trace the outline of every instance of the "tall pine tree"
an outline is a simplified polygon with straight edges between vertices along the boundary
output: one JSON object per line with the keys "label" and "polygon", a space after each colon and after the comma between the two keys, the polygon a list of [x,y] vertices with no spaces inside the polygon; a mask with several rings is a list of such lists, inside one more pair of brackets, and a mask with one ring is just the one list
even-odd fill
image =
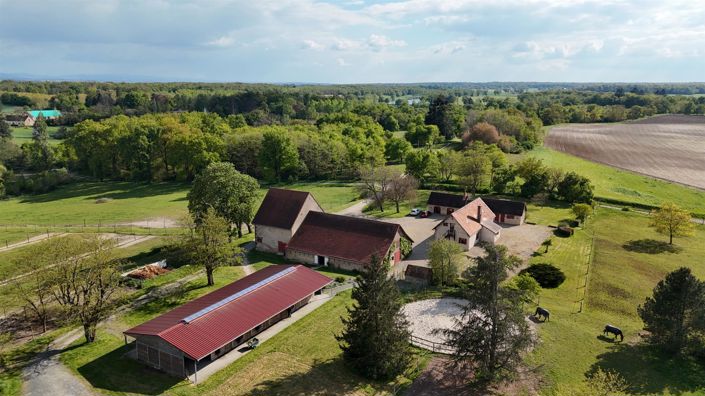
{"label": "tall pine tree", "polygon": [[409,324],[401,311],[402,305],[400,294],[393,280],[388,277],[389,263],[373,257],[370,265],[366,272],[358,278],[357,285],[353,290],[352,297],[357,303],[348,308],[348,318],[341,318],[345,327],[343,333],[336,337],[342,350],[345,361],[356,371],[366,377],[377,380],[391,379],[402,373],[409,365],[411,359],[409,347]]}
{"label": "tall pine tree", "polygon": [[507,279],[507,270],[514,268],[521,262],[516,256],[508,256],[506,246],[486,246],[487,255],[478,259],[477,266],[469,269],[466,277],[470,280],[464,294],[468,301],[461,318],[455,328],[443,331],[448,339],[448,343],[455,351],[454,360],[457,365],[469,363],[475,367],[476,371],[475,379],[490,381],[505,377],[521,362],[521,354],[532,344],[532,338],[522,310],[522,302],[525,298],[523,290],[503,285],[503,281]]}

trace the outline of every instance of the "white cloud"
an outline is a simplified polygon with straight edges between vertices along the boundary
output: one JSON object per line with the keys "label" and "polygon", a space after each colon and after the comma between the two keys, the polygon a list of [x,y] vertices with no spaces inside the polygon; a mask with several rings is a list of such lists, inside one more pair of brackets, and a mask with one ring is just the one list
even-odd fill
{"label": "white cloud", "polygon": [[400,40],[394,40],[382,35],[371,34],[367,41],[367,45],[374,50],[378,50],[390,47],[403,47],[407,45],[406,41]]}
{"label": "white cloud", "polygon": [[304,48],[319,51],[324,49],[324,45],[321,44],[314,40],[303,40],[303,46]]}
{"label": "white cloud", "polygon": [[210,46],[219,47],[229,47],[235,44],[235,39],[231,36],[221,36],[216,39],[206,42],[206,45]]}

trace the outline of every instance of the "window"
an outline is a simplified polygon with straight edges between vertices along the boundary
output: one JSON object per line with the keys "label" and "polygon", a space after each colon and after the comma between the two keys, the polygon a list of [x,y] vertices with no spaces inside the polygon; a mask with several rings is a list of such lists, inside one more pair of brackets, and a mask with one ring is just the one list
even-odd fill
{"label": "window", "polygon": [[510,214],[506,215],[506,218],[509,219],[513,219],[514,217],[514,215],[508,215]]}
{"label": "window", "polygon": [[458,238],[458,242],[461,244],[462,244],[466,245],[467,243],[467,239],[463,238]]}
{"label": "window", "polygon": [[262,237],[257,237],[255,238],[257,243],[262,243],[262,239],[263,241]]}
{"label": "window", "polygon": [[448,226],[448,223],[447,222],[443,222],[442,225],[444,226]]}

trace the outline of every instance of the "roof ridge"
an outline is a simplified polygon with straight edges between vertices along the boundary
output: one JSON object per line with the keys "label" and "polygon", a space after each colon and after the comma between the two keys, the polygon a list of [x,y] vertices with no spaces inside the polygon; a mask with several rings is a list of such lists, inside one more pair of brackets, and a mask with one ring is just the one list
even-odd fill
{"label": "roof ridge", "polygon": [[[252,293],[260,289],[265,286],[270,285],[279,280],[280,280],[294,272],[300,265],[295,264],[291,265],[280,265],[286,267],[270,275],[266,278],[248,287],[258,286],[239,296],[220,305],[217,305],[231,297],[235,296],[243,291],[247,290],[247,288],[232,294],[193,313],[180,320],[171,326],[157,333],[160,336],[167,333],[176,327],[181,325],[188,324],[207,315],[236,301],[243,297]],[[207,312],[205,312],[186,323],[184,320],[204,310],[211,308],[212,306],[213,308]],[[290,269],[292,270],[265,283],[259,284],[274,276],[278,275]],[[200,298],[207,296],[207,294],[190,301],[191,302],[198,300]],[[236,281],[240,281],[247,278],[245,277]],[[211,293],[215,292],[220,289],[212,291]],[[249,277],[257,272],[249,275]]]}

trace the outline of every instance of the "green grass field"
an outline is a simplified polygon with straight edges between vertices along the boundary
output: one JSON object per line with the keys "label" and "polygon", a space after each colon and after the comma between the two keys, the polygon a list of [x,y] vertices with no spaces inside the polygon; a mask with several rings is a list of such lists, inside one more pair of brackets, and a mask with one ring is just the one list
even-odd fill
{"label": "green grass field", "polygon": [[[12,127],[12,133],[14,142],[19,146],[25,143],[32,143],[32,135],[33,129],[30,127]],[[57,145],[62,141],[51,136],[60,128],[55,126],[49,126],[47,129],[49,137],[48,141],[50,145]]]}
{"label": "green grass field", "polygon": [[425,210],[431,190],[418,190],[415,198],[409,201],[400,203],[400,211],[396,213],[396,205],[392,202],[385,202],[384,207],[384,211],[379,211],[379,209],[373,202],[364,209],[365,214],[379,218],[397,218],[407,216],[413,207]]}
{"label": "green grass field", "polygon": [[537,148],[525,154],[542,160],[548,166],[559,168],[565,171],[573,171],[589,178],[595,187],[595,194],[597,198],[604,198],[633,203],[657,206],[666,201],[671,201],[693,212],[705,214],[705,191],[703,191],[641,175],[631,172],[596,163],[546,148]]}
{"label": "green grass field", "polygon": [[[54,191],[45,194],[14,197],[0,202],[0,226],[15,225],[61,226],[68,225],[78,226],[87,225],[105,225],[165,217],[176,220],[187,213],[187,193],[191,187],[187,184],[169,183],[154,183],[150,184],[129,182],[79,182],[60,187]],[[345,208],[358,200],[358,194],[353,184],[313,182],[284,185],[280,187],[311,192],[325,210],[332,212]],[[0,242],[17,236],[4,236],[0,227]],[[98,198],[107,198],[107,202],[97,203]],[[261,188],[261,198],[266,192],[266,188]],[[39,233],[46,230],[38,229]]]}
{"label": "green grass field", "polygon": [[[679,252],[643,253],[643,246],[664,246],[655,241],[663,242],[665,238],[648,227],[648,218],[643,215],[606,209],[598,209],[595,216],[571,238],[553,237],[553,243],[548,253],[532,258],[532,262],[549,262],[561,268],[568,278],[559,288],[543,290],[539,304],[552,312],[551,321],[538,325],[541,343],[529,358],[531,364],[542,367],[549,390],[558,385],[569,388],[578,384],[589,374],[598,368],[615,370],[628,382],[632,394],[698,395],[705,393],[705,366],[686,358],[664,356],[655,348],[642,343],[637,333],[643,326],[635,311],[666,273],[680,266],[690,266],[701,279],[705,277],[705,268],[698,264],[705,253],[705,228],[699,226],[694,237],[676,239]],[[621,327],[626,335],[624,343],[615,343],[601,336],[602,327],[608,323]],[[594,231],[594,258],[589,270],[587,291],[584,286]],[[579,302],[586,292],[583,312],[578,314]],[[557,213],[539,216],[548,219],[562,217]]]}

